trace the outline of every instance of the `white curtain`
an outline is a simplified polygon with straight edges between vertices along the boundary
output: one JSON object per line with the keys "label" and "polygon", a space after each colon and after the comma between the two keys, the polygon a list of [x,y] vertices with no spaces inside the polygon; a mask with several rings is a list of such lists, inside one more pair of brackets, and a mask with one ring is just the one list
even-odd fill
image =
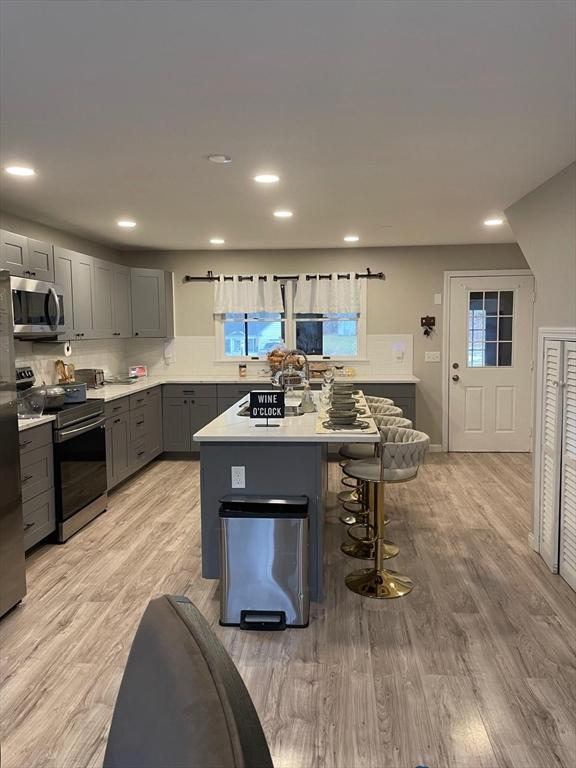
{"label": "white curtain", "polygon": [[240,280],[238,275],[234,275],[231,280],[224,280],[224,276],[220,275],[218,279],[214,284],[214,314],[243,313],[278,313],[284,311],[280,282],[274,280],[274,275],[266,275],[266,280],[260,280],[260,275],[252,275],[252,280],[246,279]]}
{"label": "white curtain", "polygon": [[338,278],[338,273],[332,273],[331,279],[320,279],[318,274],[309,280],[305,273],[299,275],[294,303],[294,314],[359,313],[361,308],[359,280],[355,276],[355,272],[349,272],[347,278]]}

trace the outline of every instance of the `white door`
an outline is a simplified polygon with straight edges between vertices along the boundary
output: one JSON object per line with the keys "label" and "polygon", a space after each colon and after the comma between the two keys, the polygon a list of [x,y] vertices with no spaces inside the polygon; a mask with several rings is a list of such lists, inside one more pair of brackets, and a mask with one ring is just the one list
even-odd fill
{"label": "white door", "polygon": [[532,370],[534,281],[532,275],[494,276],[451,277],[450,284],[449,328],[449,362],[448,431],[450,451],[504,451],[529,452],[531,445],[532,397]]}
{"label": "white door", "polygon": [[564,393],[563,402],[560,496],[559,574],[576,590],[576,342],[564,342],[563,384]]}

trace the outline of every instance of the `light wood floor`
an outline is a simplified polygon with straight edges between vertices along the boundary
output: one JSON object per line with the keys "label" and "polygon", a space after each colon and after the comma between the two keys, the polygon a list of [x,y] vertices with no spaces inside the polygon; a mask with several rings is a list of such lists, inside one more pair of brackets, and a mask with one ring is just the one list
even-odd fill
{"label": "light wood floor", "polygon": [[[149,598],[164,592],[188,595],[208,618],[237,664],[259,712],[277,768],[412,768],[421,762],[433,768],[574,768],[576,757],[575,595],[559,576],[553,576],[527,545],[530,499],[530,459],[527,455],[432,454],[415,481],[389,489],[390,537],[402,547],[394,567],[413,576],[418,586],[410,595],[395,601],[375,602],[352,595],[343,585],[344,573],[362,564],[342,556],[337,548],[344,532],[334,515],[327,523],[326,602],[313,607],[310,628],[279,633],[247,633],[219,627],[216,583],[201,580],[197,462],[158,461],[113,495],[109,511],[63,546],[44,546],[27,560],[29,593],[23,605],[0,622],[2,693],[3,768],[81,768],[100,766],[117,689],[135,628]],[[338,466],[331,466],[331,488],[339,490]]]}

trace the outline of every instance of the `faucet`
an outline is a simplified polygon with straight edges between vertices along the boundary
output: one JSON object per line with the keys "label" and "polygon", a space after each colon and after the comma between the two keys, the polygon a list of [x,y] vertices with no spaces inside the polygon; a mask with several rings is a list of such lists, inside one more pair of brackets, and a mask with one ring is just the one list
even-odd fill
{"label": "faucet", "polygon": [[[288,386],[294,387],[294,379],[298,379],[301,386],[310,381],[310,371],[308,357],[304,351],[297,349],[293,349],[287,351],[283,360],[281,368],[273,377],[273,383],[277,386],[279,386],[286,390],[286,379],[288,379]],[[304,366],[302,370],[295,369],[292,360],[295,357],[304,357]]]}

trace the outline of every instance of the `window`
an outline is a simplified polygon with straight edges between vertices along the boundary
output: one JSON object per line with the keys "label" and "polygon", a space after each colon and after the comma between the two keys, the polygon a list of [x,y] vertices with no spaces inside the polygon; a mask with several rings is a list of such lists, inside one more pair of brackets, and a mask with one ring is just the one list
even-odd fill
{"label": "window", "polygon": [[468,367],[510,367],[512,363],[512,343],[514,296],[514,291],[480,291],[469,293],[468,334]]}
{"label": "window", "polygon": [[296,347],[310,356],[353,357],[358,356],[358,314],[333,314],[329,315],[295,315],[296,339]]}
{"label": "window", "polygon": [[228,314],[216,318],[216,337],[221,360],[265,358],[270,350],[282,344],[301,349],[311,358],[357,359],[365,356],[365,316],[366,294],[365,281],[361,281],[361,292],[362,310],[361,314],[295,315],[292,311],[295,281],[288,281],[281,287],[285,309],[284,313]]}

